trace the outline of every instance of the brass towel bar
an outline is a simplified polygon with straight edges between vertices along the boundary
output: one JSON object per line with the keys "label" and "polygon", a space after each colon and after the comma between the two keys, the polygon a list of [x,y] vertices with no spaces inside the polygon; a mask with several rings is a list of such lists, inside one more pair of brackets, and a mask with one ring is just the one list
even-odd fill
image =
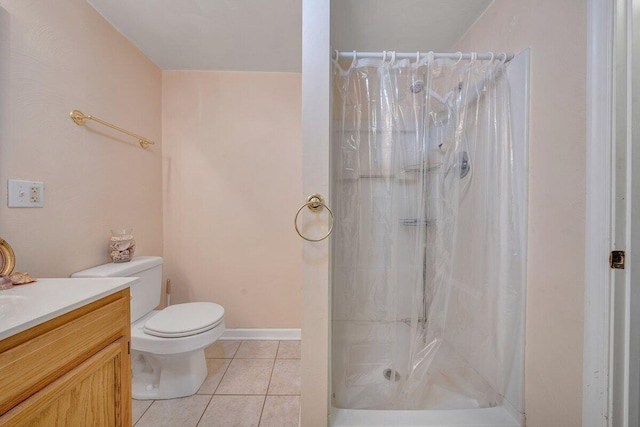
{"label": "brass towel bar", "polygon": [[71,118],[76,124],[81,126],[85,124],[87,120],[91,120],[113,129],[120,132],[124,133],[137,139],[141,147],[148,150],[150,144],[151,145],[156,143],[148,139],[107,122],[96,117],[95,116],[87,115],[78,110],[73,110],[69,113]]}

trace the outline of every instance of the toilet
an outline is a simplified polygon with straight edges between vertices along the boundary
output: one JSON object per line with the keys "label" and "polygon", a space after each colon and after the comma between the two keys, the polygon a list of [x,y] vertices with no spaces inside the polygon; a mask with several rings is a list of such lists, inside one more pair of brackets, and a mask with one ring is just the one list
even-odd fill
{"label": "toilet", "polygon": [[160,304],[162,279],[162,258],[153,256],[136,257],[126,263],[109,263],[75,273],[70,277],[79,278],[131,277],[140,278],[130,287],[131,299],[131,323],[132,396],[136,399],[171,399],[195,394],[207,376],[207,368],[204,349],[216,341],[224,331],[224,307],[210,302],[196,302],[171,305],[161,310],[154,310]]}

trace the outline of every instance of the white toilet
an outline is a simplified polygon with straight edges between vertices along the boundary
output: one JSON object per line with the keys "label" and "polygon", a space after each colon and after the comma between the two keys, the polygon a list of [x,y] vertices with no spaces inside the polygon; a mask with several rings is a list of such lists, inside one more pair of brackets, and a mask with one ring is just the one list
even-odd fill
{"label": "white toilet", "polygon": [[192,395],[197,392],[207,375],[207,369],[204,349],[217,340],[224,331],[224,308],[218,304],[206,302],[200,302],[171,305],[162,310],[153,310],[160,304],[162,277],[162,257],[144,256],[134,258],[128,263],[109,263],[72,274],[72,277],[139,277],[138,281],[131,286],[131,355],[133,375],[132,380],[132,396],[136,399],[168,399]]}

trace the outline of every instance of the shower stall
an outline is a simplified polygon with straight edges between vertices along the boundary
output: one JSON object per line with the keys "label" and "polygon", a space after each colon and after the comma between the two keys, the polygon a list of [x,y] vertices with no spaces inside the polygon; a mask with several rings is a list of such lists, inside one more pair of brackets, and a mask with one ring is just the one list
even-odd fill
{"label": "shower stall", "polygon": [[469,425],[518,426],[522,421],[524,303],[526,272],[526,91],[528,52],[516,56],[505,54],[421,54],[334,52],[333,77],[332,136],[330,142],[330,205],[336,218],[330,245],[330,398],[333,425]]}

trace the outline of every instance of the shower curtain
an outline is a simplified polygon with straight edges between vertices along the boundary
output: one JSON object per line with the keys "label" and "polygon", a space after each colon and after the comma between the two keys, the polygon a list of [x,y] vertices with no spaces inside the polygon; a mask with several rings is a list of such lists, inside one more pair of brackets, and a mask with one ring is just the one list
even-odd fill
{"label": "shower curtain", "polygon": [[332,141],[332,202],[337,220],[332,240],[332,383],[334,407],[357,409],[460,409],[500,405],[510,381],[512,365],[517,349],[524,284],[525,230],[520,218],[511,139],[508,84],[504,61],[436,59],[431,53],[418,62],[407,60],[356,58],[344,69],[336,62],[334,68],[334,135]]}

